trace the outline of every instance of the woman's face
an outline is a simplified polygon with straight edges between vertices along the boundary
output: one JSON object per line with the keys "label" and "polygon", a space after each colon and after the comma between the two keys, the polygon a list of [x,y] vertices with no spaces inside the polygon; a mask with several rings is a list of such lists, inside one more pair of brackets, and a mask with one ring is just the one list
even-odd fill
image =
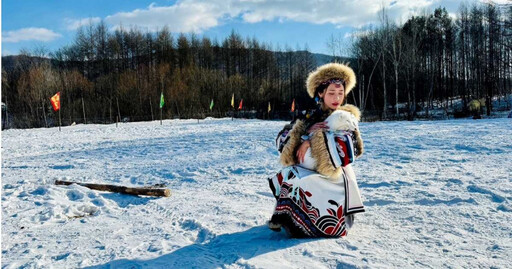
{"label": "woman's face", "polygon": [[345,95],[344,86],[340,84],[331,83],[326,89],[324,92],[319,94],[320,98],[323,98],[324,104],[328,107],[333,110],[335,110],[343,103]]}

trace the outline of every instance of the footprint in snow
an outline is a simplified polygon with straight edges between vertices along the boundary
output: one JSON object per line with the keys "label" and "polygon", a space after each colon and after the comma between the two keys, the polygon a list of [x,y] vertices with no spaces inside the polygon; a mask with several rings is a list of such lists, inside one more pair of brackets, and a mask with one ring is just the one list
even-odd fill
{"label": "footprint in snow", "polygon": [[215,235],[211,233],[208,229],[204,228],[201,224],[194,220],[186,219],[188,220],[181,221],[181,226],[184,230],[193,231],[197,231],[197,237],[195,241],[195,243],[203,243],[210,240],[215,237]]}
{"label": "footprint in snow", "polygon": [[468,192],[477,193],[490,195],[491,199],[491,201],[498,203],[501,203],[505,201],[506,199],[506,198],[491,191],[474,185],[471,185],[467,187]]}
{"label": "footprint in snow", "polygon": [[80,200],[84,198],[84,194],[81,192],[77,190],[68,190],[66,194],[69,200],[74,201]]}

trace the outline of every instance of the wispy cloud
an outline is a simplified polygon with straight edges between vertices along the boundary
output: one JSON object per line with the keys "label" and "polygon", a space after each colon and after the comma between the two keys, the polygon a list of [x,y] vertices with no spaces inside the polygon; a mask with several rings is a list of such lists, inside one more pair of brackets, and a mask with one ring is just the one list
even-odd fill
{"label": "wispy cloud", "polygon": [[480,0],[480,2],[487,3],[490,1],[496,4],[506,5],[510,5],[511,4],[510,0]]}
{"label": "wispy cloud", "polygon": [[2,34],[2,42],[16,43],[22,41],[26,41],[31,40],[47,42],[55,39],[61,37],[61,35],[50,30],[45,28],[38,28],[33,27],[29,28],[24,28],[17,30],[12,31],[8,31]]}
{"label": "wispy cloud", "polygon": [[83,26],[91,24],[95,24],[101,21],[101,18],[99,17],[89,17],[91,18],[76,19],[72,19],[68,18],[64,19],[66,26],[67,30],[75,30],[79,28],[81,26]]}
{"label": "wispy cloud", "polygon": [[417,0],[413,1],[397,0],[373,0],[361,1],[345,0],[303,1],[291,0],[274,1],[266,0],[215,0],[206,2],[201,0],[184,0],[170,6],[157,6],[153,4],[143,9],[137,9],[130,12],[121,12],[106,17],[105,21],[112,25],[135,25],[154,31],[167,25],[172,32],[200,32],[229,21],[239,19],[247,23],[256,23],[264,21],[272,21],[276,20],[280,22],[290,21],[320,24],[330,23],[339,26],[347,26],[358,27],[378,21],[378,12],[383,6],[387,7],[389,16],[394,20],[400,20],[441,2],[446,0]]}
{"label": "wispy cloud", "polygon": [[367,36],[371,34],[371,31],[366,29],[361,29],[353,32],[349,32],[345,33],[344,38],[355,38]]}
{"label": "wispy cloud", "polygon": [[219,25],[219,20],[230,11],[223,11],[225,4],[208,2],[194,1],[184,1],[174,5],[161,7],[152,4],[146,9],[139,9],[129,12],[121,12],[106,17],[105,21],[112,25],[119,25],[121,24],[125,26],[136,25],[143,28],[147,28],[151,31],[155,31],[167,25],[172,32],[199,32]]}

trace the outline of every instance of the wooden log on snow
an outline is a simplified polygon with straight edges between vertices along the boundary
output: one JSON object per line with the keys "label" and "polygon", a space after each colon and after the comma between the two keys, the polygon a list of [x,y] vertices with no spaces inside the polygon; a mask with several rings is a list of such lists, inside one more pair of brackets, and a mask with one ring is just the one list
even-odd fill
{"label": "wooden log on snow", "polygon": [[161,188],[149,188],[145,187],[139,188],[129,187],[114,185],[102,184],[84,183],[56,180],[54,185],[68,185],[75,184],[96,190],[114,192],[133,195],[158,196],[156,197],[168,197],[172,194],[169,189]]}

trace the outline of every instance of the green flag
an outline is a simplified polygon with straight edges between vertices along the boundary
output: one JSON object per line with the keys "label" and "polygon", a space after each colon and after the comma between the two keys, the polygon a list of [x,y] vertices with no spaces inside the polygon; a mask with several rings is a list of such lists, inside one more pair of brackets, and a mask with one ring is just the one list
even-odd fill
{"label": "green flag", "polygon": [[163,108],[164,104],[164,100],[163,91],[161,94],[160,105],[160,109]]}
{"label": "green flag", "polygon": [[214,102],[212,98],[210,105],[210,109],[211,111],[214,105]]}

